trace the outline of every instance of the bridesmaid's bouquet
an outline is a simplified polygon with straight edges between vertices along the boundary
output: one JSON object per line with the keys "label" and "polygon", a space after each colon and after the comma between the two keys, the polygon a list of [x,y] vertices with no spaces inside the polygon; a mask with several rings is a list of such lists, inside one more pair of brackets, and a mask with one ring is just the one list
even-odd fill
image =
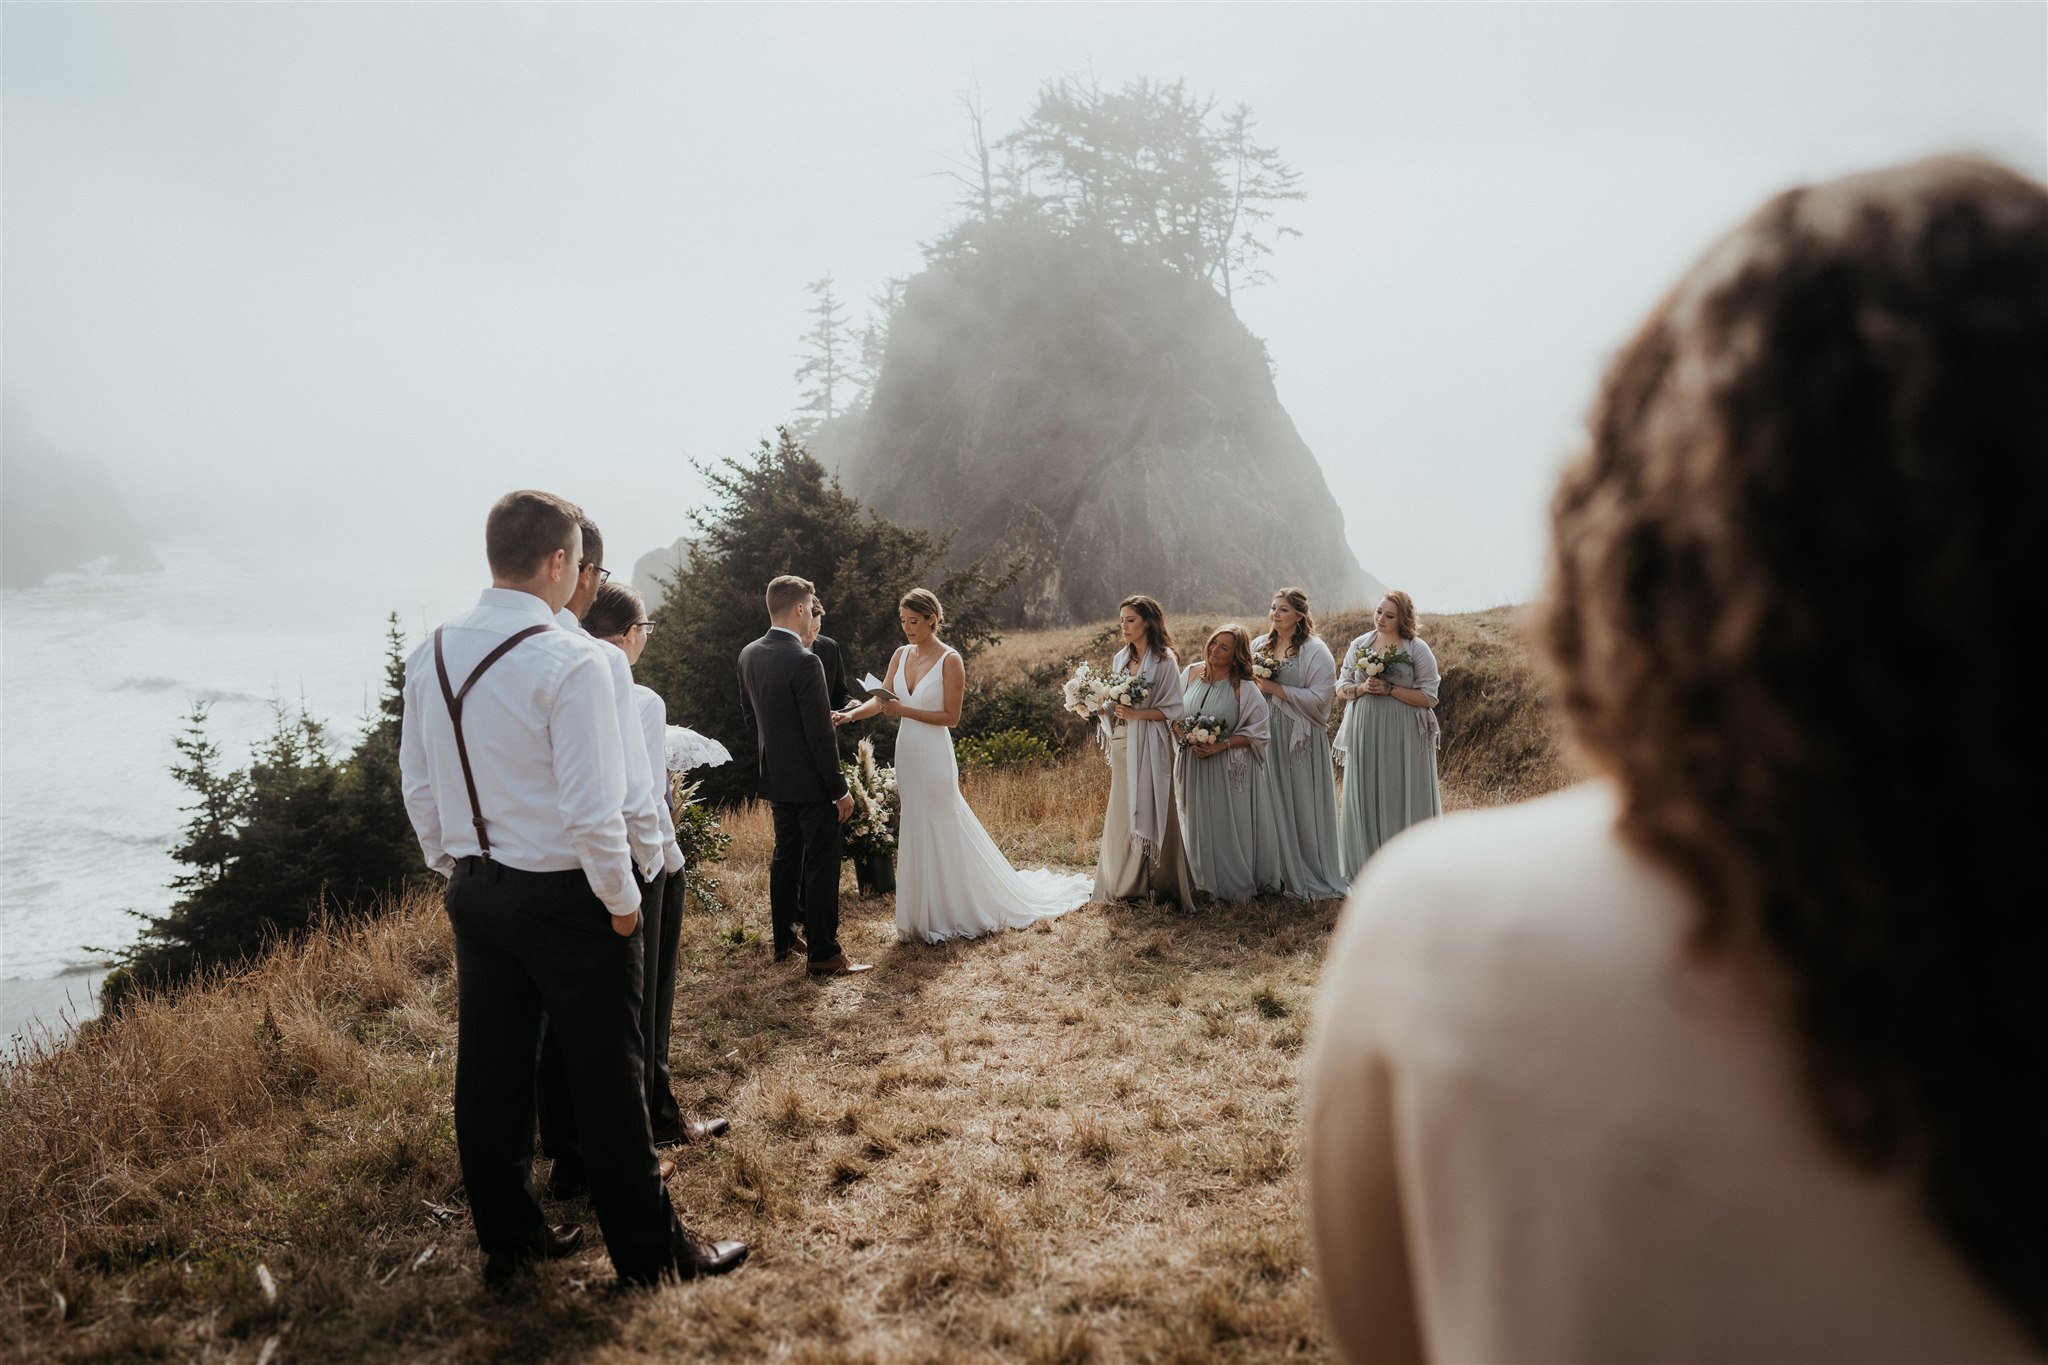
{"label": "bridesmaid's bouquet", "polygon": [[1392,665],[1403,663],[1412,663],[1411,657],[1405,650],[1398,648],[1382,653],[1361,644],[1350,662],[1350,669],[1362,679],[1368,679],[1379,675]]}
{"label": "bridesmaid's bouquet", "polygon": [[1149,693],[1149,684],[1143,677],[1124,672],[1103,675],[1084,660],[1061,688],[1065,710],[1087,719],[1094,719],[1106,713],[1117,704],[1141,706]]}
{"label": "bridesmaid's bouquet", "polygon": [[1216,717],[1205,714],[1199,714],[1184,721],[1181,732],[1182,747],[1220,743],[1230,732],[1230,727]]}
{"label": "bridesmaid's bouquet", "polygon": [[860,858],[893,853],[896,846],[895,826],[900,810],[895,768],[876,763],[872,740],[863,738],[857,749],[857,762],[842,764],[849,793],[853,799],[853,812],[843,826],[845,857]]}
{"label": "bridesmaid's bouquet", "polygon": [[1253,652],[1252,671],[1255,678],[1269,680],[1275,678],[1283,662],[1277,654],[1268,648]]}
{"label": "bridesmaid's bouquet", "polygon": [[1102,692],[1102,711],[1117,705],[1142,707],[1149,695],[1149,683],[1143,676],[1120,671],[1112,675],[1105,683]]}
{"label": "bridesmaid's bouquet", "polygon": [[1084,660],[1076,668],[1062,688],[1064,710],[1086,719],[1094,719],[1102,709],[1102,693],[1105,680]]}

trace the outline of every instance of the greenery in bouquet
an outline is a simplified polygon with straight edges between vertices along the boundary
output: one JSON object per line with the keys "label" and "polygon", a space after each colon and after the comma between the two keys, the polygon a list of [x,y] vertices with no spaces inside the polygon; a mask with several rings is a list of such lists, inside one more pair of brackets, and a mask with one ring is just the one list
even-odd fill
{"label": "greenery in bouquet", "polygon": [[1404,649],[1398,648],[1384,652],[1377,651],[1368,646],[1360,645],[1349,661],[1349,671],[1361,680],[1377,676],[1393,665],[1403,663],[1412,663],[1411,657]]}
{"label": "greenery in bouquet", "polygon": [[1255,678],[1269,680],[1275,678],[1283,662],[1277,653],[1270,650],[1258,650],[1253,653],[1252,671]]}
{"label": "greenery in bouquet", "polygon": [[715,809],[701,799],[701,784],[689,780],[684,773],[671,771],[668,776],[671,808],[679,847],[686,862],[683,873],[686,896],[696,898],[706,910],[720,904],[717,893],[722,881],[710,870],[725,860],[732,838],[723,832]]}
{"label": "greenery in bouquet", "polygon": [[877,764],[872,739],[863,739],[857,747],[856,761],[843,764],[843,771],[853,803],[853,812],[843,826],[843,851],[846,859],[861,859],[879,855],[893,855],[896,847],[895,829],[900,811],[895,768]]}
{"label": "greenery in bouquet", "polygon": [[1199,714],[1184,721],[1180,730],[1180,740],[1183,747],[1219,743],[1229,735],[1230,727],[1216,717],[1208,714]]}

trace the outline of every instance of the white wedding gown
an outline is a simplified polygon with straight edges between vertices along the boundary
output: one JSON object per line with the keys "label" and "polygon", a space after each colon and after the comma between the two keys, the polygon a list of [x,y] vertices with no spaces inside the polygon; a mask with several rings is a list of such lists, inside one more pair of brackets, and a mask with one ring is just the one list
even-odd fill
{"label": "white wedding gown", "polygon": [[[1093,890],[1092,876],[1040,870],[1021,872],[1013,869],[968,806],[960,791],[951,734],[947,728],[905,718],[900,724],[895,761],[900,810],[896,905],[899,939],[939,942],[958,937],[975,937],[1000,929],[1020,929],[1085,904]],[[901,700],[912,709],[937,710],[943,708],[943,656]],[[902,688],[903,655],[899,655],[895,687]]]}

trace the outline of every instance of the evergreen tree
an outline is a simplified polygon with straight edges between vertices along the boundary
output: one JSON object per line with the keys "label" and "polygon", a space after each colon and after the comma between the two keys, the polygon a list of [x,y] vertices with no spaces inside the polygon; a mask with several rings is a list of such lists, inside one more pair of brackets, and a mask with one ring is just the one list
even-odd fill
{"label": "evergreen tree", "polygon": [[115,1009],[135,990],[174,986],[211,967],[233,968],[261,952],[271,941],[304,933],[329,910],[346,915],[368,914],[424,868],[404,810],[397,760],[404,682],[403,640],[394,614],[388,635],[384,693],[362,740],[345,761],[335,761],[325,727],[311,715],[276,702],[273,727],[244,771],[224,771],[218,746],[206,735],[207,706],[196,703],[175,745],[180,759],[171,771],[191,795],[185,836],[171,854],[185,868],[171,881],[179,899],[162,916],[143,916],[145,927],[102,993],[108,1009]]}
{"label": "evergreen tree", "polygon": [[[993,601],[1014,574],[989,575],[980,561],[959,570],[942,567],[949,539],[878,518],[844,491],[787,427],[772,444],[764,440],[749,459],[731,458],[701,471],[712,489],[713,504],[700,514],[697,552],[670,584],[659,610],[664,627],[652,636],[638,671],[666,700],[671,721],[717,737],[732,750],[735,762],[703,773],[705,797],[724,802],[751,793],[756,779],[755,737],[743,722],[736,656],[767,629],[763,591],[772,577],[792,573],[811,579],[828,608],[828,630],[840,644],[850,676],[882,668],[901,639],[897,603],[903,592],[920,585],[934,589],[947,607],[947,638],[968,657],[994,639]],[[893,741],[893,721],[869,725],[886,752]]]}
{"label": "evergreen tree", "polygon": [[794,425],[800,435],[807,435],[840,413],[839,388],[852,378],[853,348],[846,332],[846,318],[835,296],[833,279],[829,274],[807,286],[815,301],[807,310],[812,320],[794,377],[802,388],[798,411],[803,414]]}

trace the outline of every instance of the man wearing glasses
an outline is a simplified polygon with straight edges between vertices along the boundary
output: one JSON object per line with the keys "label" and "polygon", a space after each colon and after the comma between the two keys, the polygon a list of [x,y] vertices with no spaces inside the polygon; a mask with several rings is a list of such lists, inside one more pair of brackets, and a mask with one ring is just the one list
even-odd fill
{"label": "man wearing glasses", "polygon": [[[641,732],[630,664],[621,650],[592,641],[610,670],[624,755],[627,798],[624,809],[632,860],[643,885],[651,884],[667,863],[666,850],[674,841],[664,833],[662,812],[657,803],[646,743]],[[548,1184],[550,1194],[561,1200],[581,1196],[588,1188],[586,1164],[570,1100],[570,1082],[565,1059],[553,1036],[544,1026],[539,1061],[538,1114],[542,1151],[554,1161]],[[591,638],[581,623],[610,572],[603,567],[604,543],[598,527],[586,516],[581,519],[582,551],[574,593],[555,619],[557,627],[585,639]],[[674,1161],[664,1156],[659,1163],[663,1181],[674,1171]],[[642,952],[655,952],[657,944],[643,943]]]}

